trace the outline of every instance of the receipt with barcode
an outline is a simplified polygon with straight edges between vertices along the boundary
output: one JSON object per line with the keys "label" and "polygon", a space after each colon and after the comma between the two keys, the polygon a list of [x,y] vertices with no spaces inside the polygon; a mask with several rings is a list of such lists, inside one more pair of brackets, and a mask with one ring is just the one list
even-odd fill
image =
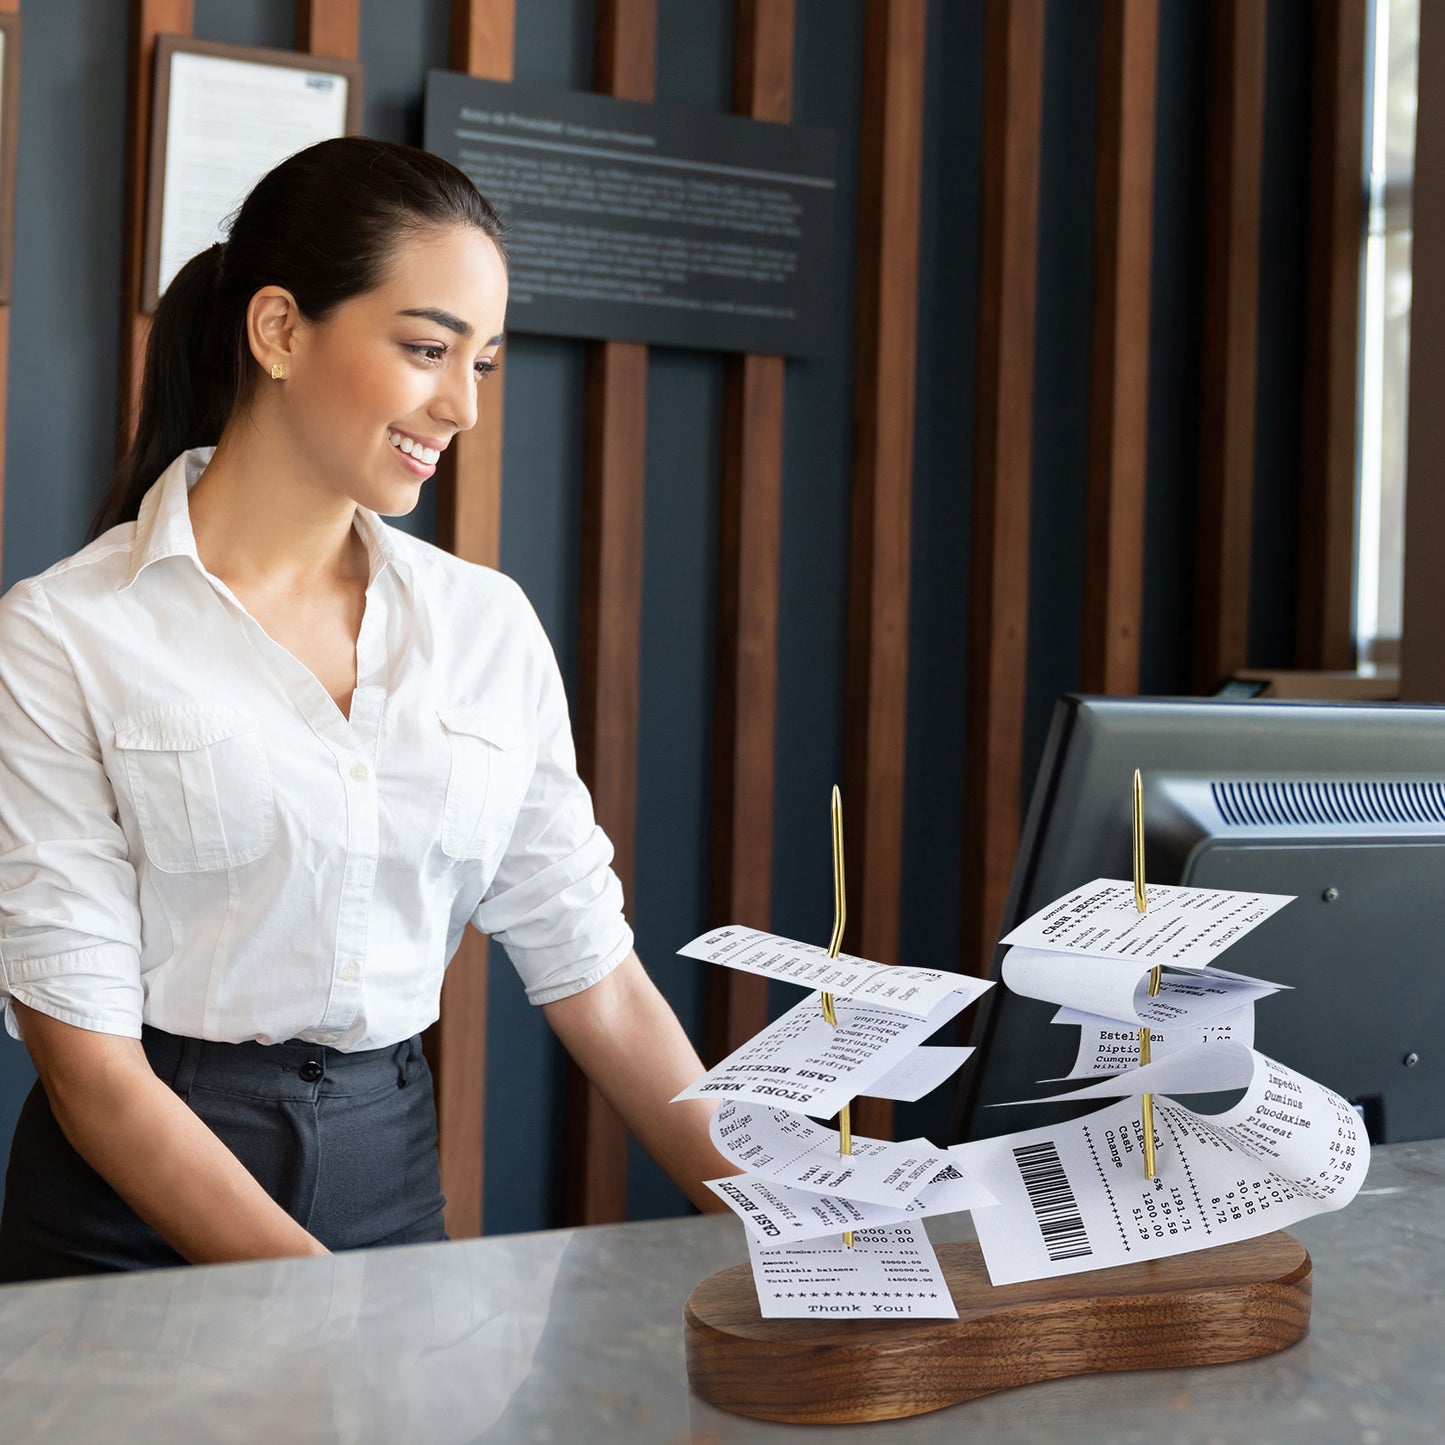
{"label": "receipt with barcode", "polygon": [[[998,1206],[973,1209],[973,1219],[991,1279],[997,1285],[1076,1273],[1189,1252],[1260,1235],[1347,1204],[1359,1189],[1368,1168],[1369,1143],[1360,1117],[1339,1095],[1239,1043],[1201,1044],[1095,1085],[1051,1097],[1063,1100],[1126,1096],[1119,1102],[1072,1122],[956,1145],[949,1153],[999,1200]],[[1213,1115],[1186,1108],[1168,1095],[1241,1087],[1247,1091],[1235,1106]],[[1154,1094],[1157,1178],[1145,1180],[1140,1098],[1145,1091]]]}

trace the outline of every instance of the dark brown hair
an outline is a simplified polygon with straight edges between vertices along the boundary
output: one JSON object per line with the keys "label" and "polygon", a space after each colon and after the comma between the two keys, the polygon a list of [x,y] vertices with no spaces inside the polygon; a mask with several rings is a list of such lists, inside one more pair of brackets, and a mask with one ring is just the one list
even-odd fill
{"label": "dark brown hair", "polygon": [[92,525],[91,537],[137,516],[144,492],[180,453],[192,447],[214,445],[235,408],[246,401],[259,376],[246,335],[246,313],[252,296],[266,285],[288,290],[309,322],[322,321],[341,304],[380,285],[396,244],[409,235],[452,226],[473,226],[504,247],[504,229],[497,212],[458,168],[426,151],[366,138],[349,137],[320,142],[289,157],[258,181],[232,220],[228,238],[195,256],[176,274],[161,299],[148,342],[137,431]]}

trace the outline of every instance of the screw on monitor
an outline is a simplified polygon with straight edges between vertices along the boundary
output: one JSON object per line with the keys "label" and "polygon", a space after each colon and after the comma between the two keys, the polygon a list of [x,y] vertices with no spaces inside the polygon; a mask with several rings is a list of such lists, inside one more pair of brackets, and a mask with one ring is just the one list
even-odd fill
{"label": "screw on monitor", "polygon": [[1419,1061],[1419,1054],[1413,1051],[1405,1055],[1402,1062],[1405,1067],[1411,1068],[1417,1065]]}
{"label": "screw on monitor", "polygon": [[1325,889],[1322,894],[1322,901],[1329,903],[1337,901],[1340,895],[1338,889],[1332,886]]}

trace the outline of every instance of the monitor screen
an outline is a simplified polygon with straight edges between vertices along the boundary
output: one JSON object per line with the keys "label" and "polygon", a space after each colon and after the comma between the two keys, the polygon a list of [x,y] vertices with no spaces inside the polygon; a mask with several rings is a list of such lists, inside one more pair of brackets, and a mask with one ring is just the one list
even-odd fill
{"label": "monitor screen", "polygon": [[[1224,953],[1218,967],[1293,986],[1256,1004],[1255,1047],[1356,1102],[1377,1142],[1409,1140],[1445,1134],[1445,707],[1225,699],[1112,699],[1069,696],[1058,704],[1026,819],[1000,936],[1060,895],[1097,877],[1131,878],[1131,783],[1135,767],[1143,774],[1147,881],[1296,895],[1295,900]],[[1054,1006],[1008,994],[1000,984],[981,1003],[972,1039],[979,1049],[963,1074],[954,1137],[978,1138],[1050,1123],[1098,1106],[988,1107],[1053,1091],[1037,1081],[1065,1076],[1074,1062],[1078,1028],[1051,1024]]]}

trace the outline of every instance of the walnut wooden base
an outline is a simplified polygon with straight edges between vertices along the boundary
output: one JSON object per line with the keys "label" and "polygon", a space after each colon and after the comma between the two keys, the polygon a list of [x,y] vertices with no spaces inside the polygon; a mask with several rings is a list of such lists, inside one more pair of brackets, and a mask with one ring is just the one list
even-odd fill
{"label": "walnut wooden base", "polygon": [[774,1320],[761,1318],[748,1264],[721,1271],[697,1286],[685,1308],[687,1361],[692,1388],[703,1400],[734,1413],[775,1421],[823,1424],[882,1420],[923,1413],[1014,1386],[1083,1373],[1226,1363],[1273,1353],[1303,1338],[1310,1320],[1312,1265],[1306,1249],[1287,1233],[1275,1232],[1264,1237],[1166,1259],[1047,1281],[993,1287],[976,1243],[940,1245],[937,1252],[959,1313],[959,1320]]}

